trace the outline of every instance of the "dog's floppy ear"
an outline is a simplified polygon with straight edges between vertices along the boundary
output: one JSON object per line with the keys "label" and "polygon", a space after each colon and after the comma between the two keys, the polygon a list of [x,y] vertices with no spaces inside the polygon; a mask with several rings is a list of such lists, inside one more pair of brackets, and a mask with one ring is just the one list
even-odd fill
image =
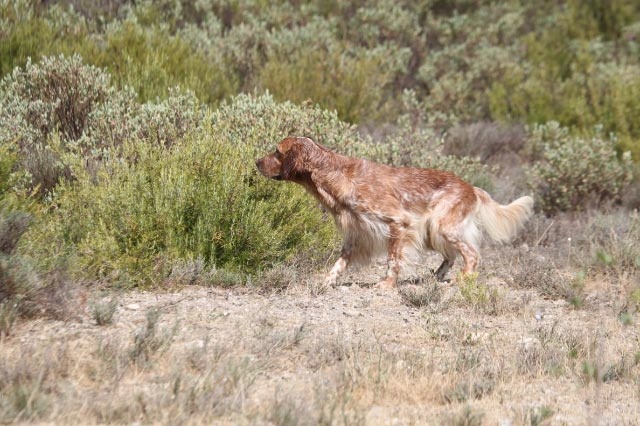
{"label": "dog's floppy ear", "polygon": [[281,171],[281,175],[283,179],[287,180],[291,180],[300,169],[301,165],[301,158],[303,153],[301,144],[295,142],[284,155],[282,160]]}
{"label": "dog's floppy ear", "polygon": [[312,140],[306,137],[298,137],[291,145],[283,157],[281,169],[281,175],[283,179],[288,180],[292,179],[295,175],[308,169],[308,164],[317,149],[318,145]]}

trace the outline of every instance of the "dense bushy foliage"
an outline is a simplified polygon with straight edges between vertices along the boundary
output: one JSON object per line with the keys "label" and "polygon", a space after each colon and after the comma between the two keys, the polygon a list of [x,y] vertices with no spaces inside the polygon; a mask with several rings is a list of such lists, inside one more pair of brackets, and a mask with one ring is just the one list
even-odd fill
{"label": "dense bushy foliage", "polygon": [[570,136],[568,130],[559,126],[556,121],[533,127],[530,143],[532,152],[541,156],[531,171],[531,183],[539,197],[540,208],[549,213],[570,210],[580,210],[590,206],[597,206],[606,201],[619,201],[623,188],[631,181],[631,159],[629,153],[623,155],[622,161],[618,161],[615,149],[615,141],[602,135],[601,130],[590,136],[584,137]]}
{"label": "dense bushy foliage", "polygon": [[123,158],[136,158],[134,163],[108,160],[96,180],[80,173],[77,182],[63,184],[57,188],[54,213],[50,214],[42,227],[29,234],[29,243],[41,250],[39,257],[54,257],[53,248],[39,242],[59,240],[74,259],[73,263],[93,277],[106,277],[136,284],[144,284],[170,275],[172,267],[180,259],[201,259],[207,266],[246,273],[254,273],[294,256],[303,249],[322,254],[333,240],[334,228],[302,188],[291,185],[280,185],[258,176],[253,159],[273,150],[272,140],[291,131],[328,135],[328,144],[343,145],[352,131],[351,127],[337,120],[336,116],[316,108],[298,107],[290,103],[278,104],[269,96],[258,97],[241,96],[207,118],[204,128],[171,146],[134,142],[124,144],[121,148]]}
{"label": "dense bushy foliage", "polygon": [[40,65],[35,65],[28,61],[25,69],[17,68],[0,82],[0,144],[10,144],[19,152],[27,177],[30,189],[37,188],[44,193],[51,190],[62,176],[68,176],[68,171],[61,162],[58,154],[50,149],[49,142],[53,135],[59,135],[64,142],[64,150],[77,149],[88,154],[94,147],[85,137],[92,111],[102,104],[113,91],[109,85],[109,77],[97,68],[83,65],[80,58],[76,56],[68,60],[64,58],[45,58]]}
{"label": "dense bushy foliage", "polygon": [[0,8],[1,74],[8,74],[15,65],[25,65],[28,56],[80,53],[88,63],[107,68],[118,87],[132,86],[142,102],[168,96],[168,88],[177,85],[194,91],[199,99],[213,106],[236,92],[268,89],[278,100],[319,103],[323,108],[336,109],[341,119],[362,124],[394,122],[404,89],[414,90],[421,105],[432,121],[448,127],[459,122],[502,120],[531,124],[554,120],[572,128],[589,129],[598,124],[619,136],[619,146],[640,156],[640,128],[637,124],[640,65],[637,54],[640,29],[640,4],[632,0],[582,2],[573,0],[558,2],[393,2],[388,0],[287,2],[233,1],[191,2],[176,0],[129,2],[123,1],[94,4],[81,0],[65,0],[48,7],[34,6],[25,1],[5,2]]}
{"label": "dense bushy foliage", "polygon": [[89,169],[94,169],[103,157],[114,154],[108,150],[119,147],[126,139],[139,138],[167,146],[198,126],[202,117],[194,96],[170,90],[170,97],[157,104],[138,105],[134,92],[128,89],[118,90],[110,85],[110,76],[101,69],[84,64],[79,56],[61,57],[45,57],[38,65],[28,61],[24,69],[17,68],[0,82],[0,144],[17,153],[24,171],[23,182],[26,189],[47,193],[53,189],[60,179],[72,177],[68,162],[64,159],[67,154],[81,156]]}

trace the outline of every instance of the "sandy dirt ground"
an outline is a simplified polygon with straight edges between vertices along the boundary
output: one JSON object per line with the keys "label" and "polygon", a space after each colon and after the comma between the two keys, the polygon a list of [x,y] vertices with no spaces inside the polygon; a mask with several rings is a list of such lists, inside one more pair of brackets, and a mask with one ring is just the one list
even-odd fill
{"label": "sandy dirt ground", "polygon": [[[318,291],[311,285],[319,276],[277,292],[197,287],[186,287],[176,292],[127,292],[118,296],[118,306],[111,324],[97,326],[88,306],[80,318],[65,322],[40,319],[17,323],[0,350],[4,369],[46,370],[31,398],[41,400],[48,414],[39,420],[57,423],[209,423],[232,424],[499,424],[640,424],[639,326],[622,322],[607,295],[611,286],[594,283],[584,305],[578,309],[562,298],[548,298],[533,289],[521,289],[492,273],[481,281],[498,296],[496,301],[475,306],[473,300],[463,298],[457,281],[439,284],[436,297],[416,308],[402,292],[379,290],[371,286],[382,269],[382,264],[346,275],[337,287]],[[402,291],[423,291],[428,284],[404,284],[399,285]],[[26,411],[15,415],[17,421],[33,421]],[[157,322],[150,328],[149,312],[158,312]],[[141,335],[156,343],[140,346]]]}

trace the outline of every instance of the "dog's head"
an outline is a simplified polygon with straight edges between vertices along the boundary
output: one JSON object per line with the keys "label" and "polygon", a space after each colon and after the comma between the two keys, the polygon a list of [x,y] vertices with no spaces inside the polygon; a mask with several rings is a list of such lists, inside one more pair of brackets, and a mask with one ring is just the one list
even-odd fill
{"label": "dog's head", "polygon": [[322,151],[327,151],[327,149],[316,143],[312,139],[305,137],[288,137],[279,142],[274,152],[256,160],[256,165],[261,174],[266,177],[277,180],[284,180],[295,181],[302,178],[305,173],[310,173],[310,161]]}

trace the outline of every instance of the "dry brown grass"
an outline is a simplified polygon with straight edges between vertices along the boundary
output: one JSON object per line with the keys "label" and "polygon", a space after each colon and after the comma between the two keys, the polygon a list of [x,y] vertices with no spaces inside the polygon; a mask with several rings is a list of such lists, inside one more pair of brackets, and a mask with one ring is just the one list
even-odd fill
{"label": "dry brown grass", "polygon": [[[480,277],[437,284],[428,279],[418,284],[402,283],[398,292],[383,292],[368,285],[377,272],[363,270],[346,277],[343,286],[316,291],[321,278],[302,269],[285,268],[265,274],[265,282],[250,289],[186,286],[178,293],[131,293],[94,300],[77,320],[20,319],[0,342],[0,422],[207,424],[211,423],[296,425],[315,424],[447,424],[458,425],[505,424],[522,425],[634,422],[640,415],[640,346],[637,329],[638,311],[630,301],[625,307],[626,319],[620,317],[621,301],[633,299],[633,284],[615,269],[587,268],[579,295],[586,301],[576,310],[564,279],[582,272],[591,242],[571,245],[555,244],[487,250]],[[186,266],[173,275],[201,279],[204,270]],[[570,254],[573,259],[545,269],[541,258],[565,258]],[[634,276],[635,271],[627,267],[624,273]]]}

